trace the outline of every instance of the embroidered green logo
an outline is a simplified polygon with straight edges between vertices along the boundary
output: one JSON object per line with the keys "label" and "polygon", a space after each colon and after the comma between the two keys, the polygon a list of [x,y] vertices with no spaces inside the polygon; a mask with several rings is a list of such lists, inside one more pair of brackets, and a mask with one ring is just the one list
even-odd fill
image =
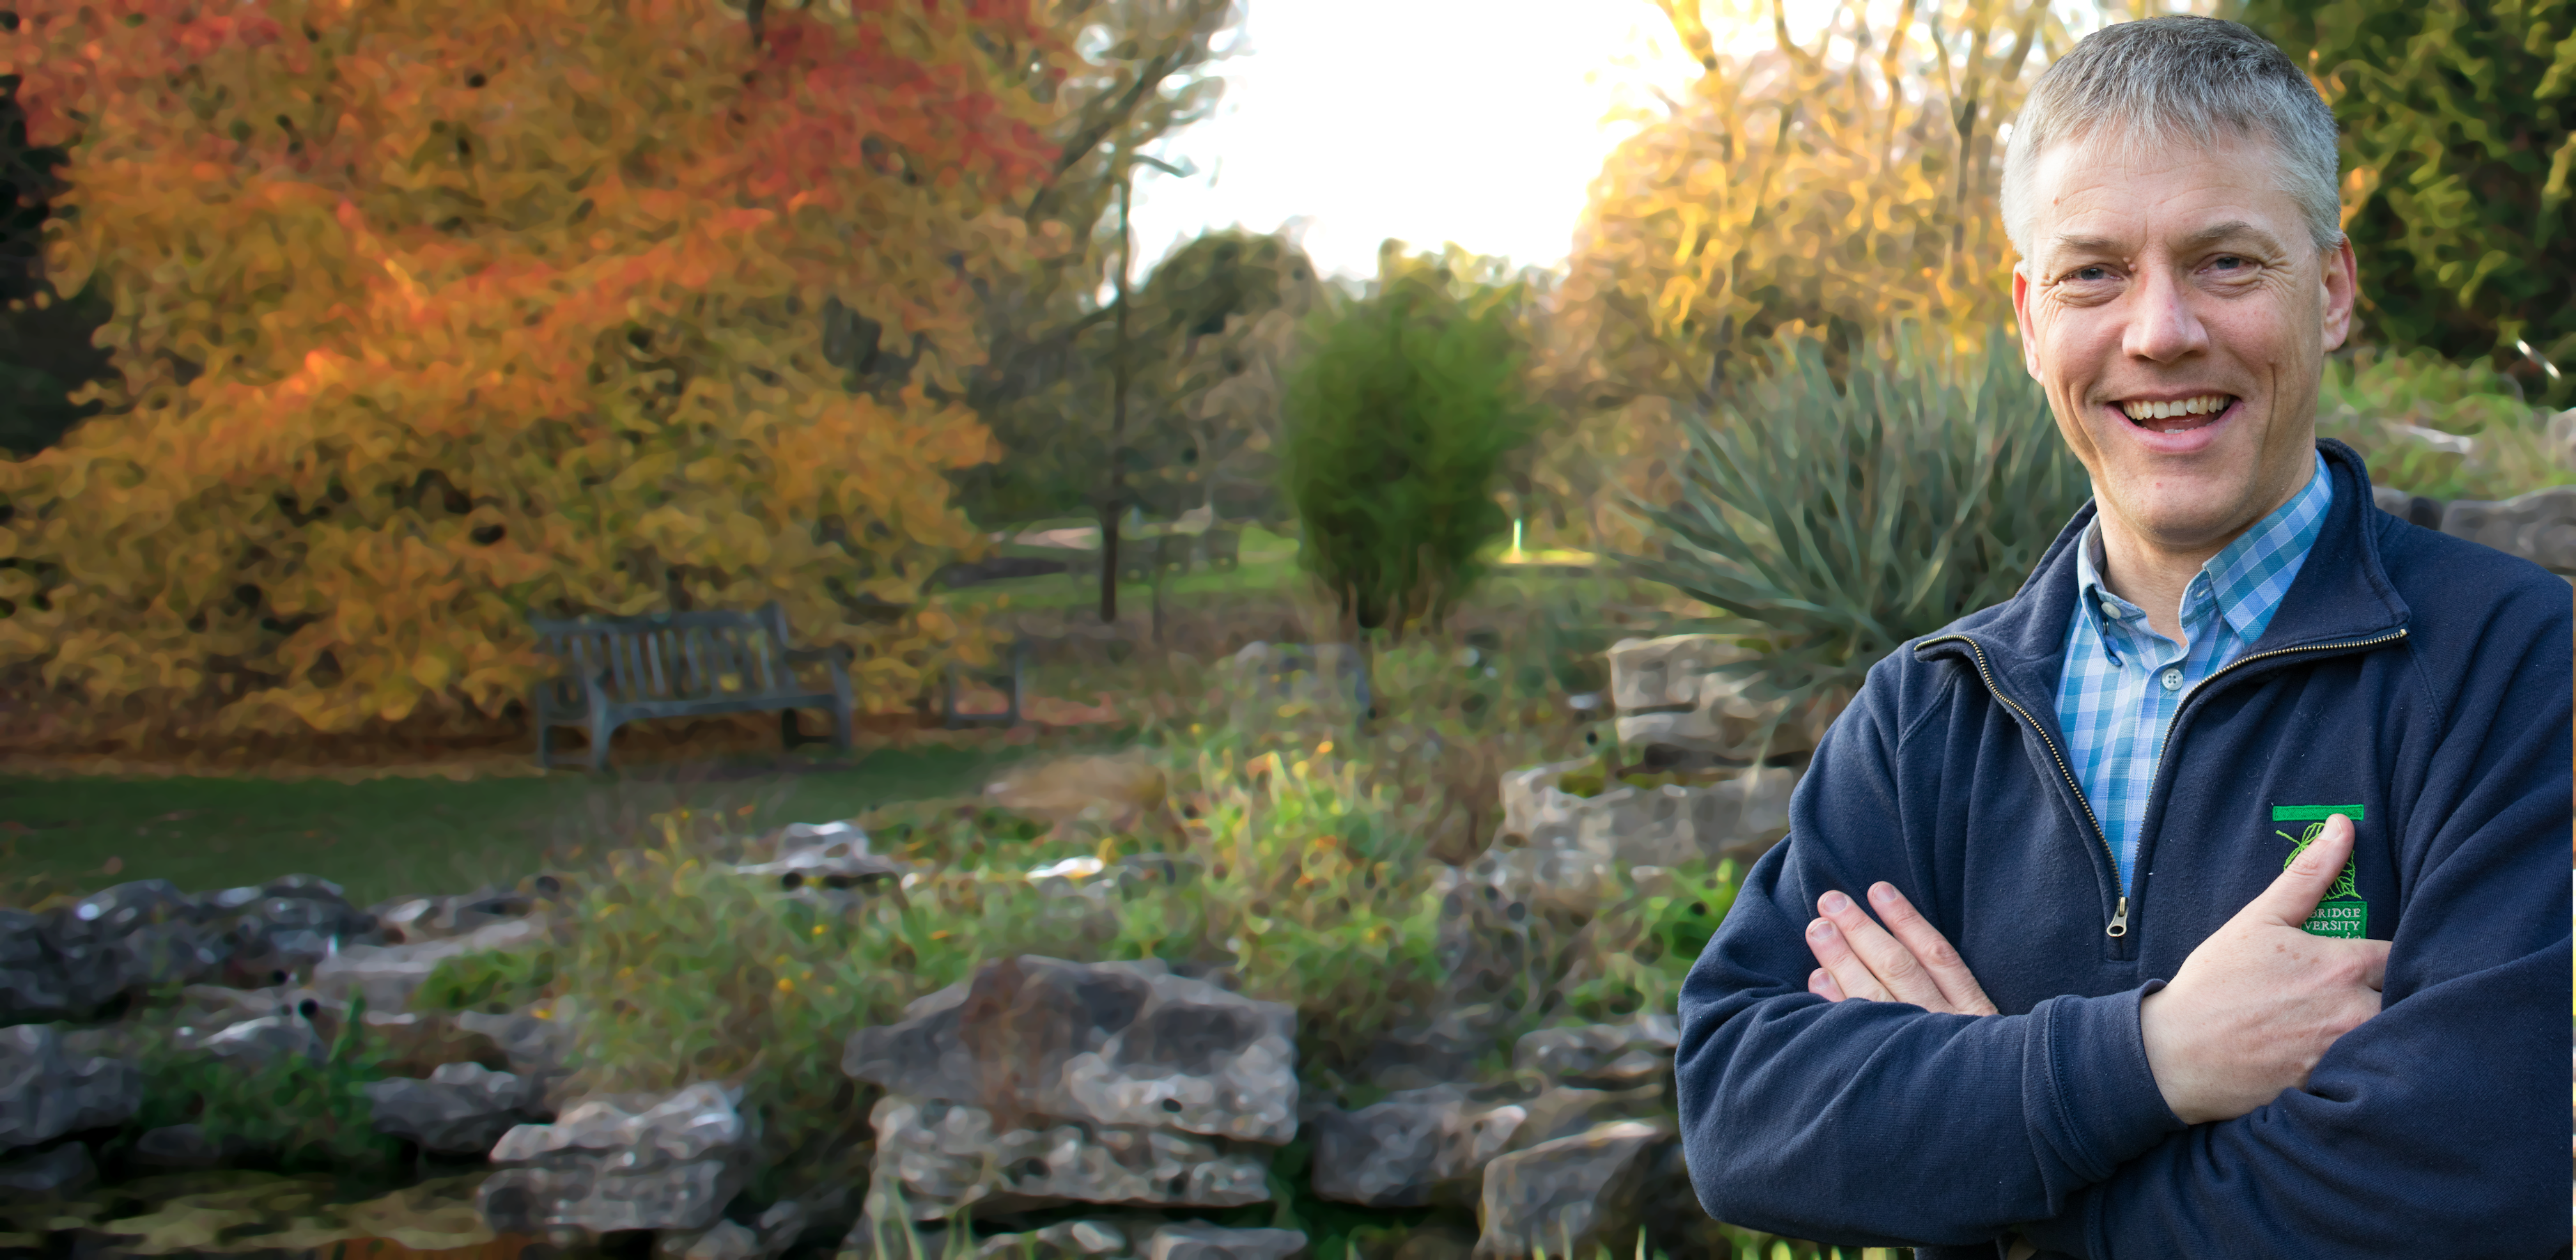
{"label": "embroidered green logo", "polygon": [[[2367,903],[2357,892],[2355,864],[2349,860],[2341,874],[2304,926],[2312,934],[2343,938],[2360,938],[2367,935]],[[2292,806],[2274,805],[2271,818],[2276,822],[2304,821],[2308,824],[2295,836],[2285,830],[2275,829],[2275,834],[2290,842],[2293,850],[2284,858],[2284,869],[2322,835],[2326,819],[2337,812],[2345,815],[2357,825],[2365,818],[2362,804],[2342,805]]]}

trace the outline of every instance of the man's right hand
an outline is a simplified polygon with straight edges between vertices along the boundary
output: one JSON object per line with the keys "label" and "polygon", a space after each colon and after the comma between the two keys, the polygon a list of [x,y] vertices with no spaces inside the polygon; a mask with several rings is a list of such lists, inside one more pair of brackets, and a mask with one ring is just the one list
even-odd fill
{"label": "man's right hand", "polygon": [[2322,938],[2302,927],[2344,868],[2353,848],[2354,827],[2338,813],[2273,884],[2191,953],[2170,984],[2143,1000],[2140,1017],[2148,1063],[2168,1107],[2187,1124],[2222,1121],[2246,1114],[2289,1089],[2302,1087],[2324,1052],[2342,1035],[2379,1012],[2388,942]]}

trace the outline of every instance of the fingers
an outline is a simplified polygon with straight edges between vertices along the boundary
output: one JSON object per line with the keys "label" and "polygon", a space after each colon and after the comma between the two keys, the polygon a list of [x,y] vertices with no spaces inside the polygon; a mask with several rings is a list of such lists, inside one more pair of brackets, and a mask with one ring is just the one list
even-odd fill
{"label": "fingers", "polygon": [[1809,980],[1809,991],[1831,1002],[1839,1002],[1845,1000],[1845,996],[1828,971],[1821,968],[1812,971]]}
{"label": "fingers", "polygon": [[[1920,1005],[1931,1011],[1951,1010],[1941,990],[1910,949],[1900,943],[1847,896],[1837,891],[1826,893],[1819,901],[1819,909],[1844,943],[1893,1000]],[[1845,981],[1846,992],[1855,992],[1850,978],[1828,961],[1827,966]]]}
{"label": "fingers", "polygon": [[2383,991],[2390,942],[2363,939],[2347,942],[2353,947],[2360,949],[2363,955],[2363,967],[2362,982],[2372,991]]}
{"label": "fingers", "polygon": [[1830,920],[1820,918],[1809,923],[1807,938],[1811,950],[1828,974],[1828,978],[1847,997],[1879,1001],[1896,1001],[1881,984],[1868,965],[1853,953],[1846,938]]}
{"label": "fingers", "polygon": [[2276,880],[2249,904],[2241,914],[2283,926],[2300,927],[2313,913],[2350,858],[2354,834],[2351,820],[2340,813],[2328,817],[2316,839],[2307,843]]}
{"label": "fingers", "polygon": [[1882,881],[1868,889],[1872,906],[1889,931],[1926,970],[1946,1000],[1950,1011],[1975,1015],[1990,1015],[1998,1012],[1955,949],[1938,930],[1926,920],[1892,884]]}

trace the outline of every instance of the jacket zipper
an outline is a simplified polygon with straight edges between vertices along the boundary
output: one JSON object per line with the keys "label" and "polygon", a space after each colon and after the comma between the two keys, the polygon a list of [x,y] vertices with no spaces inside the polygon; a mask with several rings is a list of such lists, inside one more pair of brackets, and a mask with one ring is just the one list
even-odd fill
{"label": "jacket zipper", "polygon": [[[2179,729],[2180,719],[2188,713],[2190,704],[2208,691],[2223,677],[2242,666],[2266,659],[2299,653],[2365,649],[2405,639],[2409,632],[2401,627],[2389,633],[2362,640],[2288,647],[2240,657],[2206,677],[2185,696],[2170,719],[2158,747],[2157,782],[2151,786],[2150,802],[2161,796],[2166,768],[2172,764],[2172,738]],[[2144,856],[2143,842],[2139,853]]]}
{"label": "jacket zipper", "polygon": [[[1992,695],[2014,711],[2042,739],[2094,830],[2116,875],[2118,869],[2114,850],[2062,752],[2028,711],[2001,690],[1995,682],[1980,644],[1966,635],[1951,635],[1919,642],[1918,649],[1954,639],[1970,646],[1982,680]],[[2184,701],[2170,721],[2159,748],[2159,778],[2169,760],[2170,740],[2190,702],[2201,695],[2226,674],[2257,661],[2296,653],[2363,649],[2407,638],[2408,631],[2401,627],[2391,633],[2363,640],[2289,647],[2240,657],[2203,680]],[[2127,936],[2130,898],[2117,895],[2114,915],[2106,927],[2106,935],[2116,939]]]}
{"label": "jacket zipper", "polygon": [[[2063,753],[2031,714],[2004,692],[1994,681],[1981,645],[1966,635],[1950,635],[1918,643],[1917,649],[1956,639],[1970,647],[1982,679],[1992,695],[2014,711],[2037,734],[2048,749],[2096,834],[2116,879],[2118,871],[2116,855],[2098,818],[2086,798]],[[2124,894],[2117,896],[2114,915],[2106,927],[2106,935],[2113,938],[2123,938],[2128,932],[2129,898]]]}

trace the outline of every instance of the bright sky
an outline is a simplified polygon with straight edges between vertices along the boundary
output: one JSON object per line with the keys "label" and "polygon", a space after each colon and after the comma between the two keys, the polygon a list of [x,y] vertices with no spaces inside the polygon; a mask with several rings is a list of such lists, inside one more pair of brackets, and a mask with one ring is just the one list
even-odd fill
{"label": "bright sky", "polygon": [[1153,155],[1199,170],[1186,181],[1146,169],[1135,184],[1136,275],[1140,280],[1172,246],[1204,230],[1237,224],[1264,233],[1303,218],[1301,242],[1323,273],[1372,277],[1379,243],[1392,235],[1420,252],[1450,242],[1521,265],[1555,266],[1564,259],[1589,186],[1611,148],[1635,128],[1602,125],[1617,104],[1654,105],[1649,84],[1679,98],[1697,72],[1653,0],[1248,0],[1240,54],[1215,64],[1226,90],[1214,116],[1166,139]]}

